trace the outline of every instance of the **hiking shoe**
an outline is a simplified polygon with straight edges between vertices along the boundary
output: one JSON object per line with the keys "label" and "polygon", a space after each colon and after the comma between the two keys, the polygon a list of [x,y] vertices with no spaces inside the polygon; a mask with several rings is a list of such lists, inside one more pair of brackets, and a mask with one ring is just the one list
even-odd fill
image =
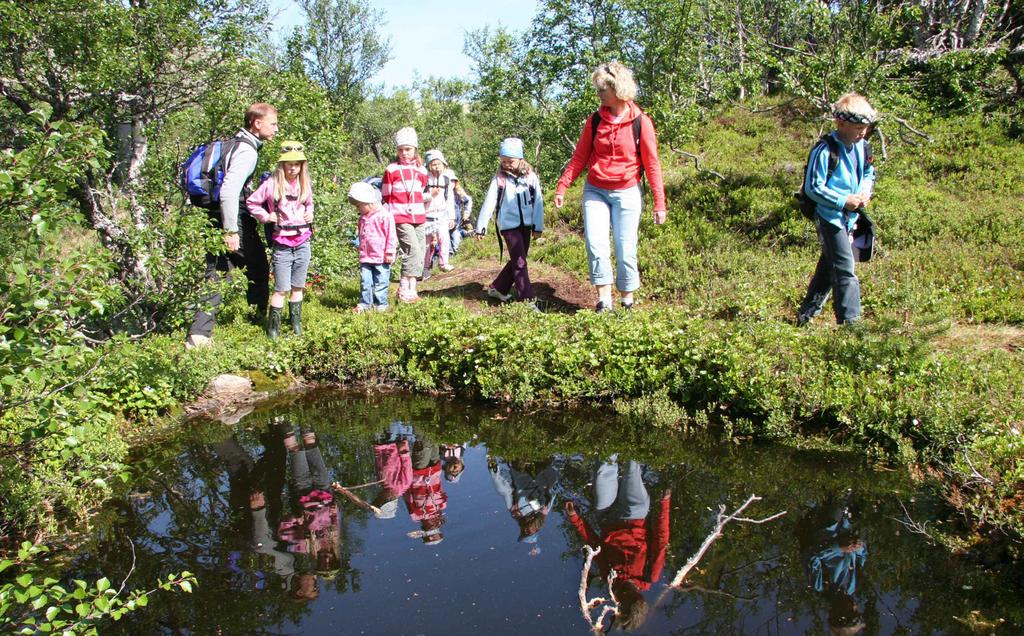
{"label": "hiking shoe", "polygon": [[630,302],[620,301],[620,305],[623,310],[632,310],[634,307],[634,302]]}
{"label": "hiking shoe", "polygon": [[498,300],[500,302],[504,303],[508,302],[512,300],[512,294],[503,294],[496,289],[492,287],[488,287],[486,293],[487,297]]}
{"label": "hiking shoe", "polygon": [[611,313],[613,310],[611,306],[607,305],[602,301],[599,301],[595,307],[595,312],[600,314],[601,313]]}
{"label": "hiking shoe", "polygon": [[431,269],[428,268],[424,270],[422,274],[419,278],[420,281],[425,281],[429,280],[432,276],[432,274]]}
{"label": "hiking shoe", "polygon": [[380,312],[380,313],[387,312],[389,309],[389,305],[385,304],[386,305],[377,305],[374,307],[375,311]]}
{"label": "hiking shoe", "polygon": [[543,313],[542,309],[540,308],[535,300],[524,301],[526,307],[536,313]]}
{"label": "hiking shoe", "polygon": [[455,267],[449,264],[445,264],[440,267],[441,272],[449,272],[455,269]]}

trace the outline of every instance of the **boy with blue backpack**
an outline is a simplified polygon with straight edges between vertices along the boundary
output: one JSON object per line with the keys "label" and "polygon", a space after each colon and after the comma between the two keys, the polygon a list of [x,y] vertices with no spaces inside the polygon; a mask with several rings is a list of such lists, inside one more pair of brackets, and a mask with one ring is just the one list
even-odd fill
{"label": "boy with blue backpack", "polygon": [[[194,206],[206,208],[211,223],[224,233],[226,253],[206,254],[206,281],[219,282],[234,268],[243,268],[248,281],[247,302],[256,307],[259,317],[266,314],[269,297],[269,262],[261,236],[262,225],[248,214],[245,199],[251,192],[250,183],[256,168],[259,150],[263,143],[273,138],[278,130],[278,115],[275,107],[265,103],[253,103],[246,112],[243,127],[232,139],[212,142],[196,150],[183,167],[183,183]],[[211,342],[216,313],[222,301],[220,291],[214,291],[202,299],[189,330],[186,348],[208,346]]]}
{"label": "boy with blue backpack", "polygon": [[856,93],[847,93],[836,102],[833,112],[836,130],[820,139],[811,150],[800,197],[801,203],[816,225],[821,251],[817,266],[797,315],[797,325],[805,325],[822,312],[823,305],[831,293],[833,297],[833,310],[838,324],[850,324],[861,318],[860,287],[854,270],[855,256],[853,246],[853,236],[858,223],[867,224],[867,218],[862,213],[872,196],[875,175],[870,147],[865,140],[877,118],[877,113],[864,97]]}

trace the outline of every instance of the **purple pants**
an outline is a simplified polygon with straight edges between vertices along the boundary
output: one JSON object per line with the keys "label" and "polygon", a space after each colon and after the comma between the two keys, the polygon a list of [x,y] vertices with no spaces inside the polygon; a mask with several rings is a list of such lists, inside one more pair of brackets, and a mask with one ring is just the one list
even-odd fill
{"label": "purple pants", "polygon": [[502,294],[508,294],[514,284],[519,301],[531,300],[535,297],[530,280],[527,265],[527,255],[530,243],[532,228],[528,227],[522,227],[514,229],[502,231],[501,234],[505,241],[509,257],[509,261],[490,285]]}

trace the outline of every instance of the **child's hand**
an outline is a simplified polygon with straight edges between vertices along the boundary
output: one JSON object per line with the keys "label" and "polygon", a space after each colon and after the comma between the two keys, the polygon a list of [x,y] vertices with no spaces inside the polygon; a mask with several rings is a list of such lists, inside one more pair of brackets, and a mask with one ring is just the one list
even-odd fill
{"label": "child's hand", "polygon": [[564,506],[566,513],[572,516],[574,516],[577,514],[575,508],[574,503],[570,501],[567,501]]}
{"label": "child's hand", "polygon": [[278,219],[278,215],[276,213],[272,213],[268,216],[267,223],[277,223]]}
{"label": "child's hand", "polygon": [[312,211],[306,210],[304,213],[303,219],[305,224],[311,224],[313,220],[313,215]]}
{"label": "child's hand", "polygon": [[395,258],[394,255],[385,255],[384,258],[384,263],[387,264],[391,264],[393,263]]}
{"label": "child's hand", "polygon": [[475,236],[475,238],[478,242],[483,240],[484,234],[480,233],[476,233]]}

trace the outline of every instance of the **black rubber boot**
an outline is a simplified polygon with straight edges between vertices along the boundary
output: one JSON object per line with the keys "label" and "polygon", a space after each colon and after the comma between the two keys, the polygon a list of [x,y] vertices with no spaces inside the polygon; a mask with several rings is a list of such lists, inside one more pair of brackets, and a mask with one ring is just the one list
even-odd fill
{"label": "black rubber boot", "polygon": [[266,329],[268,338],[274,340],[278,338],[280,330],[283,310],[283,307],[271,307],[269,311],[269,315]]}
{"label": "black rubber boot", "polygon": [[302,335],[301,320],[301,315],[302,301],[296,302],[289,302],[289,312],[292,329],[295,335]]}

